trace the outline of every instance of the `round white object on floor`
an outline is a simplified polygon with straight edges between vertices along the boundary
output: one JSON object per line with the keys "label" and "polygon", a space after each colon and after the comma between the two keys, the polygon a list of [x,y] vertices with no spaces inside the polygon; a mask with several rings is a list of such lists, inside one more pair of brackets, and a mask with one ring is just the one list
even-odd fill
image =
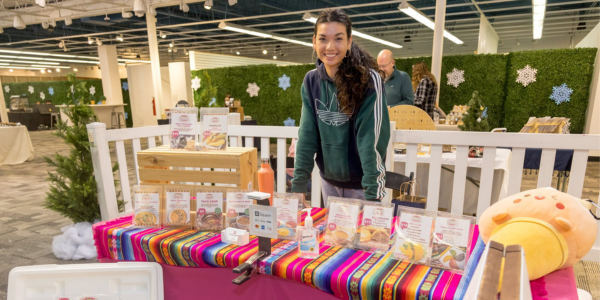
{"label": "round white object on floor", "polygon": [[590,293],[586,291],[581,289],[577,289],[578,299],[581,300],[591,300],[593,299]]}

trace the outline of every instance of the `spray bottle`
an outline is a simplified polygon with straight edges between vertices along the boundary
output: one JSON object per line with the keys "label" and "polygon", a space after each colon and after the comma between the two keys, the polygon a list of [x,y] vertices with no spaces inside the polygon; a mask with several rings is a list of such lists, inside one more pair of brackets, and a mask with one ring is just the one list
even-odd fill
{"label": "spray bottle", "polygon": [[311,208],[307,208],[302,210],[307,212],[304,227],[300,227],[298,236],[299,240],[299,245],[298,249],[300,258],[313,259],[319,257],[319,238],[318,240],[319,232],[317,228],[313,228],[313,220],[311,216]]}

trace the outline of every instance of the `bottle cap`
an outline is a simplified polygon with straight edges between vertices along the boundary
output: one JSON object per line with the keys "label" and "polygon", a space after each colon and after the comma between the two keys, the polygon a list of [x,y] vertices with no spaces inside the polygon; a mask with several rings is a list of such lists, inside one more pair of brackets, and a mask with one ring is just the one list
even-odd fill
{"label": "bottle cap", "polygon": [[307,213],[307,215],[305,219],[305,228],[312,228],[313,226],[313,220],[311,216],[311,208],[306,208],[308,209],[304,209],[301,211],[306,211]]}
{"label": "bottle cap", "polygon": [[269,164],[269,158],[261,158],[261,163],[264,164]]}

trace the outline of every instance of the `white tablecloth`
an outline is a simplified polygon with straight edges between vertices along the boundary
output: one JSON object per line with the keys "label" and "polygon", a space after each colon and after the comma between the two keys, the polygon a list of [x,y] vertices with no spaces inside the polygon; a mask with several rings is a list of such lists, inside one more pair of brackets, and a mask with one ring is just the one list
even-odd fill
{"label": "white tablecloth", "polygon": [[[506,197],[507,191],[507,179],[510,169],[510,165],[511,151],[507,149],[497,149],[494,169],[491,204]],[[450,210],[453,187],[454,173],[446,170],[442,169],[440,185],[439,207]],[[419,196],[423,197],[427,197],[430,155],[417,155],[417,171],[416,177],[420,179],[420,185]],[[477,210],[477,204],[479,188],[469,181],[466,181],[465,194],[465,200],[463,210],[466,213],[475,213]],[[467,165],[467,176],[479,181],[481,176],[481,169],[483,162],[483,158],[468,158]],[[394,172],[407,175],[405,172],[406,155],[400,154],[394,156]],[[456,153],[442,153],[442,165],[454,171],[454,166],[456,162]]]}
{"label": "white tablecloth", "polygon": [[12,126],[10,127],[0,127],[0,165],[10,165],[19,164],[24,162],[33,160],[34,156],[34,150],[27,128],[24,126]]}

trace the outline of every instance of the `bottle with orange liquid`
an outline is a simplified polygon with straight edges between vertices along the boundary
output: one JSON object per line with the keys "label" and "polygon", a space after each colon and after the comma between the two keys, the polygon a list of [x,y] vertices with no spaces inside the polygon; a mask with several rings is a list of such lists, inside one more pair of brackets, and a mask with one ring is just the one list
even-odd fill
{"label": "bottle with orange liquid", "polygon": [[271,195],[269,199],[271,205],[272,205],[274,189],[274,171],[270,168],[269,158],[261,158],[261,167],[258,172],[258,183],[260,192],[268,193]]}

